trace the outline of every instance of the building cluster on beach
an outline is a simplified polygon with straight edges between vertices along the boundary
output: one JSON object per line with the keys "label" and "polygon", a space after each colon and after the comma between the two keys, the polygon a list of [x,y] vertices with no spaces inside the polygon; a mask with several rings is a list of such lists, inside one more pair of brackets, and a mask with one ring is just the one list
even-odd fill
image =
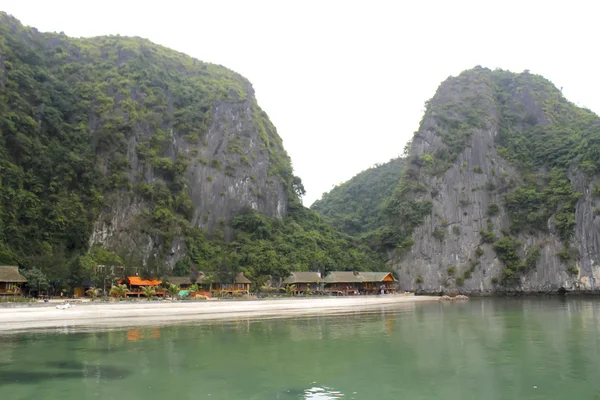
{"label": "building cluster on beach", "polygon": [[[390,272],[336,271],[332,271],[323,276],[318,272],[291,272],[289,276],[273,287],[272,283],[260,289],[271,291],[285,290],[288,294],[297,295],[323,294],[334,295],[359,295],[396,293],[397,281]],[[141,297],[144,293],[142,287],[155,287],[154,296],[166,296],[169,285],[174,285],[181,289],[186,296],[190,293],[211,297],[211,295],[226,296],[246,295],[250,294],[252,281],[245,276],[243,272],[237,273],[231,282],[219,282],[213,277],[202,272],[198,272],[197,276],[167,276],[162,279],[145,279],[139,276],[124,276],[115,283],[128,286],[127,297]],[[0,295],[16,295],[21,294],[21,288],[23,284],[27,283],[27,279],[19,273],[18,267],[10,266],[0,266]],[[89,282],[83,282],[73,290],[76,297],[84,297],[89,288],[96,286]],[[120,267],[113,267],[115,272],[125,271]]]}
{"label": "building cluster on beach", "polygon": [[[146,286],[153,286],[158,287],[168,285],[176,285],[183,291],[190,292],[191,287],[196,285],[198,290],[193,292],[205,296],[210,297],[211,294],[222,295],[249,294],[251,282],[242,272],[237,273],[232,283],[216,282],[200,271],[194,281],[190,276],[181,277],[175,276],[167,276],[162,280],[158,280],[142,279],[136,276],[131,276],[125,277],[119,280],[119,284],[126,284],[130,289],[127,296],[140,296],[142,293],[141,287]],[[157,291],[155,295],[166,295],[165,291]]]}
{"label": "building cluster on beach", "polygon": [[[321,294],[346,295],[390,294],[396,292],[397,281],[390,272],[331,271],[323,278],[319,272],[293,272],[280,284],[280,289],[284,289],[289,293],[296,295]],[[224,283],[212,281],[201,271],[193,284],[190,277],[167,276],[163,279],[165,283],[178,285],[183,291],[197,284],[201,294],[210,296],[210,294],[225,295],[249,294],[251,282],[242,272],[238,273],[232,283]],[[128,284],[132,290],[131,295],[141,295],[141,286],[158,286],[164,282],[156,280],[143,280],[137,277],[127,277],[118,282]],[[269,288],[275,291],[279,288]]]}
{"label": "building cluster on beach", "polygon": [[339,295],[349,295],[387,293],[396,293],[397,281],[390,272],[335,271],[331,271],[323,278],[319,272],[292,272],[289,277],[283,281],[283,285],[287,287],[293,286],[293,291],[297,294],[304,294],[308,292],[316,293],[320,292]]}

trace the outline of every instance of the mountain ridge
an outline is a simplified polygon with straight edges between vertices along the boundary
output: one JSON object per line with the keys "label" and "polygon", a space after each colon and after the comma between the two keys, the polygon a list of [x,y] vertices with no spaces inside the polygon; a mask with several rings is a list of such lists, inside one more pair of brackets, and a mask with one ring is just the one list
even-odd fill
{"label": "mountain ridge", "polygon": [[201,61],[143,39],[118,36],[73,39],[58,33],[44,33],[22,25],[16,18],[0,12],[0,171],[0,263],[18,264],[25,269],[38,268],[50,277],[71,283],[97,278],[93,266],[99,264],[134,266],[144,274],[158,276],[166,272],[184,274],[197,267],[230,278],[239,269],[259,283],[271,275],[284,275],[290,270],[364,268],[378,268],[382,263],[368,249],[323,223],[317,215],[302,207],[299,197],[305,192],[300,177],[294,176],[290,160],[275,127],[257,103],[250,81],[229,69]]}
{"label": "mountain ridge", "polygon": [[598,208],[600,161],[600,118],[590,111],[568,102],[557,88],[545,78],[528,72],[518,73],[475,67],[443,82],[428,103],[420,127],[409,144],[410,150],[400,182],[387,200],[384,212],[389,221],[384,242],[388,262],[397,271],[403,289],[435,293],[454,291],[481,293],[514,291],[549,292],[562,288],[584,292],[598,290],[600,271],[596,264],[600,251],[600,222]]}

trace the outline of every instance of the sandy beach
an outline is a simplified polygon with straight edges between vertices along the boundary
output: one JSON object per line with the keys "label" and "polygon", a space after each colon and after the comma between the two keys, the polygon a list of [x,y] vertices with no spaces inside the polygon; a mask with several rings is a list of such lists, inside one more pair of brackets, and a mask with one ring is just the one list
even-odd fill
{"label": "sandy beach", "polygon": [[387,295],[383,296],[315,298],[268,300],[184,302],[133,302],[85,304],[75,304],[70,308],[58,310],[55,306],[41,307],[28,307],[0,308],[0,332],[19,332],[44,328],[100,328],[161,325],[199,321],[222,320],[232,320],[244,318],[279,318],[348,313],[366,311],[392,307],[396,309],[412,309],[417,302],[437,301],[439,297],[406,295]]}

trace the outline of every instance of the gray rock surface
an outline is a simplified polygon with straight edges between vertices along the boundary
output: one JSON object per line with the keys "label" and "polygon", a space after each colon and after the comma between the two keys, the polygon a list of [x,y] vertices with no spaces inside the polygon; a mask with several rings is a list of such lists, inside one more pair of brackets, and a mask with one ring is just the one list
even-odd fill
{"label": "gray rock surface", "polygon": [[[191,160],[185,172],[193,205],[191,224],[210,233],[216,228],[222,228],[226,239],[231,239],[232,234],[226,223],[239,213],[242,208],[248,207],[271,217],[284,218],[287,212],[288,194],[286,186],[278,176],[268,173],[271,165],[267,148],[256,124],[256,109],[253,88],[247,87],[248,97],[243,100],[223,100],[213,104],[210,128],[198,144],[189,144],[182,136],[171,133],[172,141],[168,154],[173,161],[179,153],[183,153]],[[109,248],[124,247],[136,247],[146,260],[149,255],[157,255],[162,245],[146,228],[139,217],[148,206],[141,197],[130,192],[111,193],[106,207],[97,220],[94,231],[90,239],[91,243],[100,243]],[[147,183],[162,181],[150,165],[144,166],[137,161],[136,146],[140,139],[150,134],[143,126],[138,126],[129,141],[128,159],[131,165],[130,178],[133,185],[141,174]],[[171,249],[167,253],[167,261],[172,267],[185,251],[184,239],[180,234],[173,242]]]}
{"label": "gray rock surface", "polygon": [[[521,276],[519,284],[509,289],[499,287],[492,279],[501,275],[504,265],[498,258],[491,244],[482,243],[480,230],[487,230],[487,211],[490,203],[498,204],[500,211],[496,216],[490,217],[496,232],[509,229],[510,220],[503,203],[504,196],[511,190],[509,182],[520,183],[520,175],[514,167],[497,153],[495,140],[499,130],[500,119],[492,87],[473,81],[468,88],[461,88],[452,78],[441,85],[432,102],[449,103],[470,92],[481,95],[482,106],[488,110],[487,127],[473,131],[469,145],[462,151],[449,169],[439,176],[422,173],[423,167],[411,162],[408,168],[418,170],[421,181],[430,189],[418,199],[433,201],[432,213],[413,231],[414,246],[405,254],[391,253],[390,263],[398,273],[401,287],[405,290],[429,292],[459,291],[465,293],[483,294],[503,290],[530,292],[555,292],[561,287],[577,292],[598,291],[600,283],[600,219],[593,211],[598,205],[591,195],[593,184],[599,181],[588,182],[581,173],[570,173],[569,178],[575,191],[584,193],[576,207],[576,227],[571,246],[579,252],[580,258],[575,262],[579,275],[568,273],[566,264],[556,256],[564,247],[553,226],[553,217],[548,222],[548,233],[520,234],[515,237],[522,242],[522,258],[528,249],[539,248],[541,252],[537,267]],[[420,129],[414,137],[409,159],[427,153],[434,153],[447,148],[438,134],[439,128],[432,113],[425,116]],[[535,116],[538,124],[545,125],[549,121],[541,106],[528,90],[512,93],[531,115]],[[479,261],[471,276],[462,286],[456,284],[456,278],[471,268],[472,263]],[[433,235],[436,228],[445,234],[441,241]],[[455,270],[454,276],[446,271],[451,265]],[[476,251],[479,246],[484,253],[477,258]],[[496,187],[489,191],[490,183]]]}

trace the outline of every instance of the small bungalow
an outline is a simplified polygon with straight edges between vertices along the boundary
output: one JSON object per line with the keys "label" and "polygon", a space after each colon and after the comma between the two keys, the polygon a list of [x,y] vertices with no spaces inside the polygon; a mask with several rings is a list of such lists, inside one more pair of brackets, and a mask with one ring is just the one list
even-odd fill
{"label": "small bungalow", "polygon": [[21,285],[27,282],[27,280],[24,276],[19,273],[18,267],[14,266],[0,266],[0,295],[18,295],[21,291]]}
{"label": "small bungalow", "polygon": [[324,281],[321,277],[320,272],[291,272],[289,276],[282,282],[285,288],[289,286],[294,285],[294,294],[303,294],[308,291],[317,292],[322,290],[322,286]]}
{"label": "small bungalow", "polygon": [[398,282],[394,277],[392,273],[388,272],[363,272],[359,273],[363,276],[363,284],[361,288],[363,291],[369,294],[374,294],[383,290],[385,294],[396,293]]}
{"label": "small bungalow", "polygon": [[80,298],[85,296],[87,290],[95,286],[91,281],[87,280],[84,280],[80,282],[75,282],[76,286],[73,287],[73,291],[74,295],[76,298]]}
{"label": "small bungalow", "polygon": [[344,295],[353,294],[376,294],[381,292],[382,289],[384,293],[395,293],[397,284],[397,281],[390,272],[373,272],[351,271],[332,271],[324,279],[326,292]]}
{"label": "small bungalow", "polygon": [[213,283],[212,288],[213,291],[223,295],[244,294],[249,294],[251,281],[246,277],[243,272],[239,272],[236,276],[234,282],[230,283],[225,283],[219,282]]}
{"label": "small bungalow", "polygon": [[[158,287],[163,281],[156,279],[149,279],[147,280],[137,276],[129,276],[123,278],[119,280],[118,284],[125,284],[129,287],[129,291],[126,296],[135,296],[140,297],[142,294],[141,287],[145,287],[149,286]],[[166,291],[157,290],[155,295],[162,296],[166,295]]]}

